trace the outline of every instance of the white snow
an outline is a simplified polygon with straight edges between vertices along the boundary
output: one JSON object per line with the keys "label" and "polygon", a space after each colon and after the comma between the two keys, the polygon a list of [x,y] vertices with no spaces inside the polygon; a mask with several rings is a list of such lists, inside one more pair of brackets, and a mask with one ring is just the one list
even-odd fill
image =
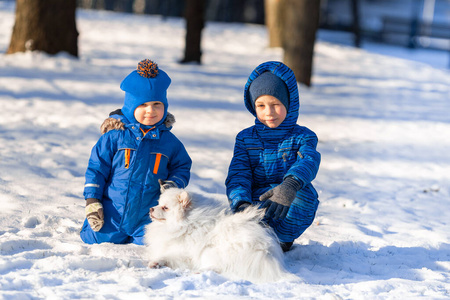
{"label": "white snow", "polygon": [[[202,65],[180,65],[184,44],[184,21],[180,19],[163,20],[159,17],[79,10],[77,14],[80,58],[76,59],[64,54],[50,56],[40,53],[0,54],[0,299],[187,299],[418,299],[446,299],[450,291],[450,75],[445,62],[439,66],[409,60],[407,53],[399,58],[390,56],[386,48],[357,49],[321,40],[317,42],[312,89],[300,87],[301,105],[299,123],[318,133],[322,163],[314,184],[320,194],[321,201],[315,222],[295,243],[294,249],[285,255],[288,269],[299,277],[299,281],[256,284],[244,281],[233,281],[212,272],[198,274],[166,268],[150,270],[141,258],[143,247],[135,245],[85,245],[80,239],[78,233],[84,218],[84,174],[91,148],[100,136],[99,126],[111,111],[122,106],[123,94],[119,87],[121,80],[144,58],[154,59],[171,77],[173,82],[169,90],[169,110],[178,118],[173,131],[184,143],[193,160],[191,189],[207,193],[212,197],[226,201],[224,182],[233,149],[235,134],[255,121],[243,106],[243,88],[250,73],[260,62],[283,59],[281,49],[266,49],[267,39],[264,26],[208,23],[203,38],[204,61]],[[0,2],[0,52],[4,53],[8,47],[14,20],[14,8],[10,3]],[[446,60],[448,53],[431,53]]]}

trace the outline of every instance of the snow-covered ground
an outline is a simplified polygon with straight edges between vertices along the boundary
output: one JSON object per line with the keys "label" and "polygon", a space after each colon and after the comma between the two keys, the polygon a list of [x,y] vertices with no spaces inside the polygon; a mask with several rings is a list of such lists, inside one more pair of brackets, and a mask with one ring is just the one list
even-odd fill
{"label": "snow-covered ground", "polygon": [[[198,274],[166,268],[150,270],[141,258],[143,247],[134,245],[87,245],[82,243],[78,234],[84,215],[83,187],[85,170],[91,148],[99,137],[99,126],[110,111],[122,106],[123,94],[119,87],[121,80],[144,58],[154,59],[172,78],[173,82],[169,90],[170,111],[178,118],[173,131],[184,143],[193,160],[191,188],[226,202],[224,181],[232,153],[235,135],[242,129],[253,124],[253,119],[243,106],[243,87],[252,69],[265,60],[282,60],[280,49],[266,49],[266,34],[262,25],[208,24],[204,34],[204,65],[178,65],[184,46],[184,21],[170,18],[166,23],[156,16],[142,16],[95,11],[77,11],[80,55],[78,60],[62,54],[55,57],[37,53],[0,54],[0,299],[183,299],[187,298],[218,299],[447,299],[450,289],[450,73],[446,68],[388,56],[337,44],[321,39],[317,44],[312,89],[300,87],[301,107],[299,123],[317,132],[322,162],[315,186],[319,192],[321,202],[315,223],[295,242],[295,248],[285,255],[288,269],[299,277],[298,281],[261,284],[230,280],[212,272]],[[8,46],[14,19],[14,10],[10,3],[0,2],[0,52],[4,53]]]}

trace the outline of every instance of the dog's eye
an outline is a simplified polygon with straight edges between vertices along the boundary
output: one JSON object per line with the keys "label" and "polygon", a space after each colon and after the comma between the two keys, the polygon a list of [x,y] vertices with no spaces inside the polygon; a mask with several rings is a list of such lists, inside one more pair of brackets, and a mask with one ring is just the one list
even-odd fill
{"label": "dog's eye", "polygon": [[168,210],[168,207],[164,206],[160,208],[164,211]]}

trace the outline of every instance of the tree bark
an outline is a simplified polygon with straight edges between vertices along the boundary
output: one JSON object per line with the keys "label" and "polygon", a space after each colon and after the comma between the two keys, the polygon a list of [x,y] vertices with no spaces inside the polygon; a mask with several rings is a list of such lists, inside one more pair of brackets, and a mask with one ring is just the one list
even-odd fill
{"label": "tree bark", "polygon": [[78,57],[78,46],[77,42],[78,34],[76,27],[75,10],[76,12],[76,0],[16,0],[16,16],[10,43],[7,54],[18,52],[32,51],[36,50],[45,52],[49,54],[55,54],[59,52],[64,51],[74,56]]}
{"label": "tree bark", "polygon": [[281,34],[281,28],[280,7],[280,0],[264,0],[265,20],[265,24],[268,32],[269,42],[269,47],[282,47]]}
{"label": "tree bark", "polygon": [[282,43],[284,51],[284,63],[292,69],[296,77],[297,81],[309,87],[311,86],[311,81],[313,62],[313,55],[317,29],[318,29],[320,13],[320,0],[281,0],[281,19],[283,23],[282,28]]}
{"label": "tree bark", "polygon": [[354,35],[354,46],[360,48],[361,46],[361,40],[360,21],[359,4],[359,0],[351,0],[351,7],[353,18],[353,25],[352,27]]}
{"label": "tree bark", "polygon": [[186,0],[185,14],[186,24],[186,28],[185,47],[184,58],[179,62],[183,63],[192,62],[201,63],[201,36],[205,23],[205,8],[206,0]]}

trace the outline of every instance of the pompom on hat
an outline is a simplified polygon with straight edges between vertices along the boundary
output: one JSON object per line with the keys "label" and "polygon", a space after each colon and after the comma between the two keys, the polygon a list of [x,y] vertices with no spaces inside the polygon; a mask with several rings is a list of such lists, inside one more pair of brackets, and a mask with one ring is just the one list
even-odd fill
{"label": "pompom on hat", "polygon": [[270,95],[276,98],[285,106],[288,111],[289,107],[289,92],[285,82],[280,78],[276,75],[267,71],[256,77],[249,87],[249,94],[252,106],[255,108],[255,102],[257,98],[263,95]]}
{"label": "pompom on hat", "polygon": [[164,71],[160,69],[156,63],[148,59],[145,59],[138,63],[137,69],[131,72],[121,83],[120,87],[125,93],[124,105],[121,110],[125,117],[132,123],[138,123],[134,116],[134,112],[137,107],[147,102],[158,101],[162,102],[164,105],[164,116],[160,122],[163,123],[167,115],[168,104],[167,97],[167,90],[171,82],[170,78]]}

